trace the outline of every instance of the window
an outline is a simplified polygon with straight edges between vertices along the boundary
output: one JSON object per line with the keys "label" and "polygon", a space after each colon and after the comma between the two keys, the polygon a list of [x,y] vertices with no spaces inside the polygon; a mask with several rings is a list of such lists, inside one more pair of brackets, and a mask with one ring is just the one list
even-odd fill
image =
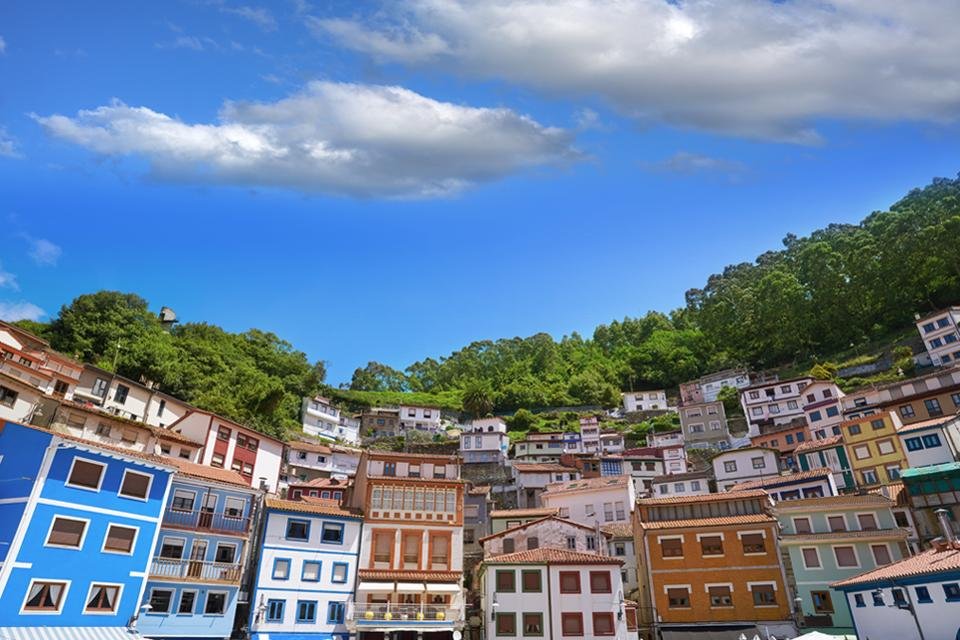
{"label": "window", "polygon": [[396,462],[384,462],[383,469],[383,474],[386,476],[396,476]]}
{"label": "window", "polygon": [[690,484],[692,492],[693,491],[699,491],[701,487],[700,486],[700,481],[698,480],[692,480]]}
{"label": "window", "polygon": [[786,444],[793,444],[794,440],[794,436],[791,434],[786,434],[785,437]]}
{"label": "window", "polygon": [[53,521],[44,546],[78,549],[82,547],[88,521],[56,516]]}
{"label": "window", "polygon": [[675,483],[674,486],[674,491],[677,493],[684,493],[685,491],[685,484],[681,482],[682,483]]}
{"label": "window", "polygon": [[941,442],[938,434],[934,433],[933,434],[923,435],[922,438],[923,443],[926,448],[935,448],[941,446]]}
{"label": "window", "polygon": [[873,430],[880,430],[884,429],[885,425],[884,421],[881,419],[873,419],[870,423]]}
{"label": "window", "polygon": [[75,458],[71,466],[66,485],[74,487],[99,491],[106,466],[107,465],[79,458]]}
{"label": "window", "polygon": [[181,489],[175,489],[174,491],[171,508],[176,511],[186,511],[188,512],[193,510],[195,501],[195,493]]}
{"label": "window", "polygon": [[542,591],[541,578],[541,572],[538,570],[524,570],[521,572],[522,582],[522,591],[525,592],[538,593]]}
{"label": "window", "polygon": [[831,595],[829,591],[811,591],[811,598],[813,602],[814,612],[818,614],[826,614],[834,612]]}
{"label": "window", "polygon": [[343,544],[344,529],[344,525],[340,524],[324,522],[322,526],[321,541],[327,544]]}
{"label": "window", "polygon": [[266,617],[265,618],[266,622],[282,622],[283,618],[285,602],[284,600],[271,599],[267,601]]}
{"label": "window", "polygon": [[864,469],[861,473],[863,479],[863,483],[867,485],[877,484],[879,482],[877,474],[875,469],[872,468],[868,469]]}
{"label": "window", "polygon": [[932,599],[930,595],[929,590],[926,586],[916,586],[915,591],[916,599],[918,603],[931,603]]}
{"label": "window", "polygon": [[820,559],[817,549],[813,547],[809,547],[807,548],[802,548],[801,551],[805,568],[810,569],[817,568],[821,568],[822,565]]}
{"label": "window", "polygon": [[84,613],[115,613],[118,604],[120,589],[120,585],[99,584],[95,583],[91,585],[86,604],[84,609]]}
{"label": "window", "polygon": [[893,588],[891,591],[895,605],[899,606],[906,605],[906,601],[904,591],[900,588]]}
{"label": "window", "polygon": [[60,612],[64,594],[67,584],[62,582],[35,580],[30,583],[25,601],[23,607],[23,611],[46,612]]}
{"label": "window", "polygon": [[103,551],[108,552],[129,554],[133,552],[134,546],[138,531],[137,528],[119,525],[109,524],[103,546]]}
{"label": "window", "polygon": [[906,418],[910,418],[915,417],[915,412],[912,405],[904,405],[899,407],[899,411],[902,417]]}
{"label": "window", "polygon": [[724,462],[724,471],[728,473],[733,473],[737,471],[737,466],[736,461],[728,461]]}
{"label": "window", "polygon": [[850,435],[858,435],[862,432],[861,428],[858,424],[854,424],[849,426],[848,429]]}
{"label": "window", "polygon": [[612,636],[615,632],[613,613],[607,612],[599,613],[595,611],[592,615],[593,627],[593,631],[594,635],[603,636]]}
{"label": "window", "polygon": [[313,623],[316,619],[316,608],[317,602],[315,601],[298,600],[297,605],[297,610],[296,623]]}
{"label": "window", "polygon": [[858,561],[854,547],[850,546],[834,546],[833,550],[838,568],[855,568],[859,566]]}
{"label": "window", "polygon": [[221,454],[214,453],[211,459],[211,466],[218,468],[224,468],[224,456]]}
{"label": "window", "polygon": [[287,580],[289,576],[291,561],[290,559],[282,558],[275,558],[273,567],[272,576],[273,580]]}
{"label": "window", "polygon": [[869,446],[865,444],[854,447],[854,456],[859,460],[867,459],[871,457]]}
{"label": "window", "polygon": [[755,584],[751,586],[751,590],[753,598],[753,602],[755,606],[772,606],[776,604],[776,599],[774,587],[772,584],[765,584],[759,585]]}
{"label": "window", "polygon": [[700,539],[701,547],[702,556],[708,556],[723,555],[723,538],[719,536],[704,536]]}
{"label": "window", "polygon": [[888,479],[892,481],[898,480],[900,477],[900,467],[896,464],[884,466]]}
{"label": "window", "polygon": [[865,605],[864,598],[862,594],[855,594],[854,596],[856,607],[865,607]]}
{"label": "window", "polygon": [[822,420],[822,415],[820,411],[812,411],[809,416],[810,422],[817,422]]}
{"label": "window", "polygon": [[834,407],[828,407],[826,410],[826,415],[829,417],[836,417],[839,415],[839,411],[838,407],[832,406]]}
{"label": "window", "polygon": [[527,538],[527,550],[531,550],[539,548],[539,538],[535,536],[531,536]]}
{"label": "window", "polygon": [[874,561],[877,566],[883,566],[891,563],[892,561],[888,547],[884,544],[875,544],[871,546],[871,551],[873,555]]}
{"label": "window", "polygon": [[871,592],[872,598],[873,606],[877,607],[881,607],[885,606],[883,598],[882,592]]}
{"label": "window", "polygon": [[170,612],[173,594],[173,590],[169,589],[152,589],[149,602],[151,608],[149,612],[165,614]]}
{"label": "window", "polygon": [[515,578],[515,571],[511,570],[497,570],[495,575],[496,583],[496,591],[499,593],[513,593],[516,591]]}
{"label": "window", "polygon": [[341,602],[330,602],[328,605],[328,609],[327,620],[328,624],[342,624],[345,619],[345,603]]}
{"label": "window", "polygon": [[302,571],[301,580],[309,582],[315,582],[320,580],[321,563],[317,561],[304,561],[302,567]]}
{"label": "window", "polygon": [[943,589],[946,600],[952,602],[956,601],[960,601],[960,584],[956,583],[949,583],[943,585]]}
{"label": "window", "polygon": [[584,636],[582,613],[561,613],[561,618],[562,636]]}
{"label": "window", "polygon": [[128,396],[130,388],[122,384],[118,384],[115,393],[114,397],[114,401],[120,404],[124,404]]}
{"label": "window", "polygon": [[910,438],[906,438],[904,442],[908,451],[918,451],[923,449],[923,445],[920,437],[914,437]]}
{"label": "window", "polygon": [[567,549],[576,550],[577,546],[576,542],[576,537],[572,536],[567,536],[566,541],[566,545]]}
{"label": "window", "polygon": [[160,550],[160,557],[171,559],[179,559],[183,558],[185,539],[181,538],[164,538]]}
{"label": "window", "polygon": [[960,393],[955,393],[951,394],[951,400],[955,407],[960,408]]}
{"label": "window", "polygon": [[197,593],[197,591],[191,590],[183,590],[181,592],[180,601],[177,608],[177,614],[193,614],[194,610]]}
{"label": "window", "polygon": [[152,475],[137,472],[127,469],[124,473],[119,492],[121,496],[143,500],[146,500],[152,483]]}
{"label": "window", "polygon": [[287,520],[286,535],[286,539],[291,540],[306,541],[309,537],[310,522],[305,520],[300,520],[291,518]]}
{"label": "window", "polygon": [[887,455],[892,453],[896,450],[891,440],[881,440],[877,442],[877,446],[878,452],[882,455]]}
{"label": "window", "polygon": [[596,546],[597,542],[595,535],[587,535],[585,541],[586,539],[586,546],[588,550],[596,550]]}
{"label": "window", "polygon": [[756,457],[752,458],[752,465],[754,469],[761,469],[765,468],[766,464],[765,465],[765,460],[762,456],[760,457]]}
{"label": "window", "polygon": [[223,441],[229,441],[231,434],[231,430],[228,428],[223,426],[219,426],[217,433],[217,439]]}
{"label": "window", "polygon": [[749,394],[749,398],[754,400],[759,399],[759,391],[750,391]]}
{"label": "window", "polygon": [[543,614],[538,612],[534,613],[525,612],[522,616],[523,626],[523,636],[543,636]]}
{"label": "window", "polygon": [[498,612],[496,615],[496,635],[501,636],[512,636],[516,635],[516,613],[510,613]]}
{"label": "window", "polygon": [[0,405],[12,408],[14,405],[18,396],[18,393],[4,386],[0,386]]}
{"label": "window", "polygon": [[667,588],[668,608],[689,608],[690,606],[689,587],[683,587],[681,588]]}
{"label": "window", "polygon": [[811,518],[804,517],[800,518],[793,518],[793,522],[795,533],[799,534],[803,534],[812,533],[812,529],[810,519]]}
{"label": "window", "polygon": [[741,535],[741,541],[744,554],[754,554],[765,553],[765,540],[762,533],[746,533]]}
{"label": "window", "polygon": [[590,571],[590,585],[591,593],[612,593],[611,574],[607,571]]}
{"label": "window", "polygon": [[858,514],[857,519],[860,529],[864,531],[870,531],[878,529],[876,518],[874,514],[870,513]]}
{"label": "window", "polygon": [[708,586],[708,593],[710,600],[710,605],[712,608],[723,607],[732,607],[732,595],[730,586],[726,585],[721,585],[719,586]]}
{"label": "window", "polygon": [[935,398],[931,398],[933,399],[924,400],[924,404],[929,416],[934,417],[943,415],[943,413],[939,400]]}
{"label": "window", "polygon": [[559,571],[560,591],[562,593],[577,594],[581,592],[580,583],[580,574],[576,571]]}
{"label": "window", "polygon": [[503,553],[506,554],[510,553],[514,553],[515,547],[514,540],[511,538],[504,538],[502,542],[503,549]]}
{"label": "window", "polygon": [[683,557],[682,539],[678,538],[660,538],[661,554],[665,558],[670,557]]}

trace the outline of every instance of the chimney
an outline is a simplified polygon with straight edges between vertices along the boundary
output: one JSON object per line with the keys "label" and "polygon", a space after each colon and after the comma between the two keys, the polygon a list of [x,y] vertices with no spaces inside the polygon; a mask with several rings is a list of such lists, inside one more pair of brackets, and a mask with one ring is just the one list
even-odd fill
{"label": "chimney", "polygon": [[951,524],[948,518],[948,511],[942,508],[935,511],[941,529],[942,537],[946,540],[948,547],[957,548],[957,542],[955,538]]}

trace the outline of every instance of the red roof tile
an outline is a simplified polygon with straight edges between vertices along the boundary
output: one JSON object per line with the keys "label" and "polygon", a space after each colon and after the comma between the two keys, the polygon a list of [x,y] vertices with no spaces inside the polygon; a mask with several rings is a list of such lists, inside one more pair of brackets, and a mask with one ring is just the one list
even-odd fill
{"label": "red roof tile", "polygon": [[513,467],[516,472],[523,473],[542,473],[567,472],[576,471],[575,468],[563,466],[558,463],[532,463],[514,462]]}
{"label": "red roof tile", "polygon": [[361,514],[355,511],[349,510],[343,507],[336,500],[325,500],[310,498],[305,498],[299,501],[295,501],[276,498],[266,498],[265,503],[267,508],[285,511],[356,518],[362,518]]}
{"label": "red roof tile", "polygon": [[897,430],[897,433],[905,433],[917,430],[943,425],[957,419],[957,414],[952,416],[943,416],[936,418],[904,425]]}
{"label": "red roof tile", "polygon": [[622,565],[623,561],[617,558],[591,553],[579,552],[566,549],[546,547],[495,556],[484,560],[483,564],[524,564],[531,563],[544,564],[577,565],[581,564],[592,565]]}
{"label": "red roof tile", "polygon": [[525,509],[495,510],[490,513],[490,518],[502,518],[517,517],[517,518],[555,515],[560,511],[556,508],[529,508]]}
{"label": "red roof tile", "polygon": [[549,520],[554,520],[558,522],[590,531],[594,531],[593,527],[583,524],[551,514],[545,517],[514,526],[497,533],[491,534],[478,539],[479,543],[495,538],[505,536]]}
{"label": "red roof tile", "polygon": [[730,490],[735,491],[763,488],[772,488],[815,479],[820,479],[831,475],[832,471],[829,468],[823,467],[784,475],[772,476],[756,480],[739,483],[733,486]]}
{"label": "red roof tile", "polygon": [[948,572],[954,572],[960,570],[960,548],[949,548],[942,550],[934,548],[917,555],[844,580],[832,583],[831,587],[845,587],[903,578],[928,575],[933,576],[939,573]]}
{"label": "red roof tile", "polygon": [[749,490],[700,495],[694,496],[677,496],[661,498],[647,498],[637,500],[637,505],[644,506],[654,506],[676,504],[694,503],[740,499],[759,498],[767,498],[768,496],[765,491],[759,489],[755,490]]}
{"label": "red roof tile", "polygon": [[818,440],[808,440],[800,444],[794,451],[794,454],[806,451],[818,450],[824,448],[843,444],[843,439],[841,435],[833,436]]}
{"label": "red roof tile", "polygon": [[612,488],[626,487],[630,482],[630,477],[625,475],[609,476],[556,483],[552,483],[547,485],[542,497],[570,493],[587,490],[594,490]]}
{"label": "red roof tile", "polygon": [[403,581],[408,582],[415,581],[432,582],[459,583],[463,573],[450,571],[414,571],[394,570],[360,569],[358,573],[360,580],[387,581]]}
{"label": "red roof tile", "polygon": [[178,473],[186,476],[215,481],[222,483],[240,486],[249,489],[251,488],[250,483],[243,478],[240,474],[230,470],[210,467],[191,462],[185,459],[169,457],[164,459],[178,468]]}
{"label": "red roof tile", "polygon": [[702,518],[679,520],[673,520],[646,522],[639,522],[640,527],[647,530],[662,529],[682,529],[721,526],[729,526],[755,524],[777,523],[776,519],[766,514],[751,514],[747,515],[724,516],[709,518]]}

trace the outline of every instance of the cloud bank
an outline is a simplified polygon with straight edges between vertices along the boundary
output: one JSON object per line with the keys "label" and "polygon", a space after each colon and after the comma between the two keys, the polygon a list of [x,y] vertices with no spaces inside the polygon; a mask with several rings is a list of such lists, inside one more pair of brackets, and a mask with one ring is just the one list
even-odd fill
{"label": "cloud bank", "polygon": [[543,125],[507,108],[478,108],[437,101],[401,87],[317,81],[308,84],[303,91],[275,102],[226,102],[214,123],[188,123],[143,106],[133,107],[118,101],[70,116],[63,115],[33,116],[50,135],[106,156],[138,156],[148,159],[154,176],[169,181],[279,187],[360,197],[432,197],[450,195],[474,184],[491,181],[533,167],[566,163],[581,158],[568,131]]}

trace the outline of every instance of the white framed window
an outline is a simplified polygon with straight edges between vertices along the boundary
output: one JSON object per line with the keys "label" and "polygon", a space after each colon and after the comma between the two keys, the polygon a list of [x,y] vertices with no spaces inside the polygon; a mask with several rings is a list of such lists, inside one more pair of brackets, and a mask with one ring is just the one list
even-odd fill
{"label": "white framed window", "polygon": [[224,508],[224,516],[232,518],[240,518],[243,514],[245,505],[245,501],[242,499],[234,497],[226,497]]}
{"label": "white framed window", "polygon": [[83,611],[84,615],[112,615],[116,613],[122,596],[123,588],[123,584],[107,583],[98,583],[96,582],[91,584],[88,592]]}
{"label": "white framed window", "polygon": [[838,568],[859,568],[860,564],[855,547],[851,545],[837,545],[832,547],[835,561]]}
{"label": "white framed window", "polygon": [[41,615],[60,614],[70,587],[71,581],[50,579],[34,578],[30,582],[20,610],[20,615]]}
{"label": "white framed window", "polygon": [[148,499],[153,479],[152,474],[143,473],[126,468],[123,475],[118,493],[122,497],[144,501]]}
{"label": "white framed window", "polygon": [[866,444],[861,445],[854,446],[854,456],[859,460],[867,459],[871,457],[869,446]]}
{"label": "white framed window", "polygon": [[166,588],[151,588],[149,601],[151,614],[170,614],[174,591],[175,590]]}
{"label": "white framed window", "polygon": [[101,552],[127,555],[132,555],[134,550],[139,532],[139,528],[130,526],[113,523],[109,523],[107,529],[101,549]]}
{"label": "white framed window", "polygon": [[87,458],[78,457],[73,458],[69,471],[67,475],[66,486],[89,491],[99,492],[101,488],[107,465],[103,463]]}
{"label": "white framed window", "polygon": [[89,520],[72,517],[60,516],[54,516],[47,534],[44,546],[49,547],[80,550],[83,546],[88,528]]}
{"label": "white framed window", "polygon": [[890,564],[893,562],[889,547],[887,544],[874,544],[870,545],[872,556],[877,567]]}
{"label": "white framed window", "polygon": [[203,611],[204,615],[224,615],[227,605],[228,591],[208,591],[207,593]]}
{"label": "white framed window", "polygon": [[186,615],[195,613],[198,591],[191,589],[181,590],[180,598],[177,607],[177,614]]}
{"label": "white framed window", "polygon": [[171,509],[174,511],[189,512],[194,510],[197,492],[179,488],[174,490],[171,502]]}
{"label": "white framed window", "polygon": [[815,547],[803,547],[800,549],[804,567],[807,569],[822,569],[822,562],[820,557],[819,550]]}
{"label": "white framed window", "polygon": [[159,557],[171,559],[183,559],[184,551],[187,539],[179,537],[164,537],[160,548]]}

